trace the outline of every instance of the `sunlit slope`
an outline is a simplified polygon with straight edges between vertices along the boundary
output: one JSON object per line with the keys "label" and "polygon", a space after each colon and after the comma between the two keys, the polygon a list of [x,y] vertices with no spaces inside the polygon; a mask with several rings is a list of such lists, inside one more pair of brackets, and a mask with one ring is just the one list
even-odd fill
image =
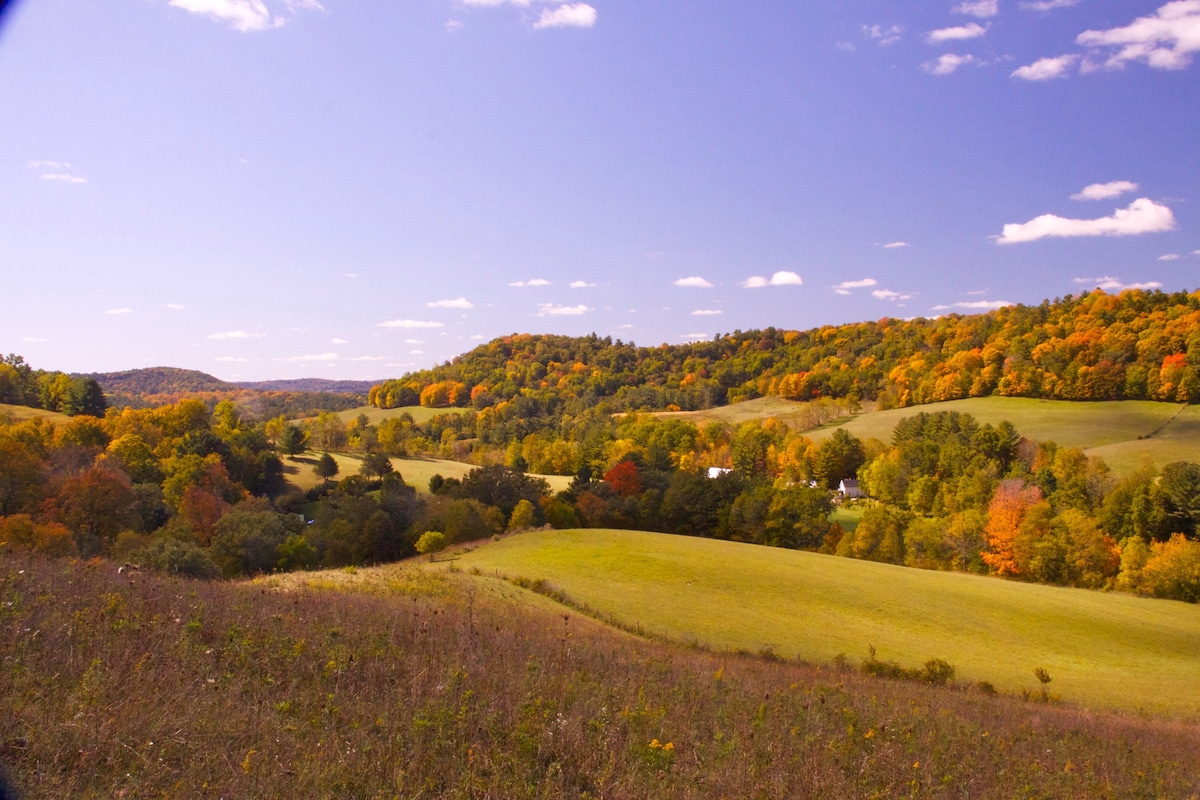
{"label": "sunlit slope", "polygon": [[719,649],[770,650],[784,657],[826,662],[843,653],[856,663],[873,644],[880,658],[915,667],[936,656],[956,665],[960,681],[988,681],[1007,693],[1038,686],[1032,669],[1043,667],[1052,675],[1051,691],[1083,705],[1144,709],[1184,716],[1200,715],[1200,606],[1012,582],[962,574],[940,573],[759,546],[633,531],[574,530],[525,533],[481,546],[454,562],[464,569],[546,580],[579,603],[650,632]]}
{"label": "sunlit slope", "polygon": [[[429,481],[435,474],[446,478],[461,479],[477,466],[461,462],[439,459],[392,457],[391,461],[394,470],[400,474],[407,484],[416,488],[419,493],[428,493]],[[315,474],[314,469],[320,452],[310,450],[295,458],[284,457],[284,470],[288,481],[302,490],[308,490],[322,483],[322,479]],[[340,468],[334,479],[338,480],[358,473],[361,468],[363,458],[362,454],[330,453]],[[534,477],[541,477],[547,481],[552,493],[566,489],[572,480],[573,476],[536,475],[530,474]]]}
{"label": "sunlit slope", "polygon": [[60,413],[37,408],[7,404],[0,404],[0,419],[9,418],[16,422],[20,422],[31,419],[40,418],[57,423],[67,423],[71,417]]}

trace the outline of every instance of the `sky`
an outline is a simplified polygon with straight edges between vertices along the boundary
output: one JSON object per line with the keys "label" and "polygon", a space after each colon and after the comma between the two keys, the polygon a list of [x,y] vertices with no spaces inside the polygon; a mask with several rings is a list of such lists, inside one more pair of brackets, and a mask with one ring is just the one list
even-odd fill
{"label": "sky", "polygon": [[26,0],[8,3],[0,23],[0,353],[18,353],[36,368],[88,373],[171,365],[244,381],[307,377],[382,380],[444,362],[488,340],[514,333],[597,334],[643,345],[676,344],[754,328],[806,329],[828,324],[982,311],[1103,288],[1200,289],[1200,0],[895,0],[641,0]]}

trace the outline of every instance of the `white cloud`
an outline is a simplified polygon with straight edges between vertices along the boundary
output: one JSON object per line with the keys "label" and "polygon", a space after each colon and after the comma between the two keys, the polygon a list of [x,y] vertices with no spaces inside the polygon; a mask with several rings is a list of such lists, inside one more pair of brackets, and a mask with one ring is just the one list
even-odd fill
{"label": "white cloud", "polygon": [[464,297],[454,299],[448,299],[430,302],[425,305],[430,308],[455,309],[460,309],[464,310],[473,309],[474,305]]}
{"label": "white cloud", "polygon": [[1073,282],[1077,284],[1090,286],[1107,291],[1119,291],[1127,289],[1157,289],[1162,287],[1162,284],[1158,282],[1147,282],[1128,284],[1124,284],[1116,278],[1111,276],[1091,278],[1075,278]]}
{"label": "white cloud", "polygon": [[444,26],[445,30],[452,33],[460,30],[463,28],[463,24],[460,20],[453,19],[445,21]]}
{"label": "white cloud", "polygon": [[207,339],[214,340],[246,339],[251,337],[247,333],[241,330],[236,330],[211,334],[206,336]]}
{"label": "white cloud", "polygon": [[426,341],[417,339],[412,338],[409,338],[404,341],[405,344],[414,345],[423,345]]}
{"label": "white cloud", "polygon": [[539,19],[534,25],[534,29],[541,29],[561,27],[571,27],[590,28],[595,25],[597,18],[596,9],[585,3],[580,2],[561,5],[555,8],[543,10]]}
{"label": "white cloud", "polygon": [[1192,255],[1195,255],[1200,256],[1200,249],[1194,251],[1192,251]]}
{"label": "white cloud", "polygon": [[1166,254],[1158,257],[1157,260],[1166,262],[1179,260],[1182,257],[1178,254],[1170,253],[1172,254]]}
{"label": "white cloud", "polygon": [[691,316],[715,316],[724,314],[724,310],[712,309],[699,309],[691,312]]}
{"label": "white cloud", "polygon": [[173,303],[167,303],[164,307],[168,309],[177,311],[180,310],[185,310],[186,306],[181,304]]}
{"label": "white cloud", "polygon": [[948,305],[941,305],[935,306],[930,310],[943,311],[953,309],[978,310],[991,310],[1014,305],[1014,303],[1007,301],[970,301],[968,302],[959,302]]}
{"label": "white cloud", "polygon": [[836,285],[832,288],[836,290],[846,290],[871,287],[877,285],[877,281],[872,278],[864,278],[864,279],[852,281],[845,281]]}
{"label": "white cloud", "polygon": [[575,316],[582,315],[591,310],[586,305],[565,306],[550,304],[538,304],[539,311],[537,316]]}
{"label": "white cloud", "polygon": [[968,0],[951,9],[956,13],[984,18],[994,17],[999,13],[998,0],[976,0],[972,2]]}
{"label": "white cloud", "polygon": [[242,363],[247,362],[248,359],[241,357],[226,356],[223,356],[213,359],[218,362],[237,363]]}
{"label": "white cloud", "polygon": [[88,183],[87,179],[70,173],[46,173],[39,176],[44,180],[69,183],[70,184],[84,184]]}
{"label": "white cloud", "polygon": [[1023,66],[1013,71],[1010,76],[1016,78],[1029,81],[1042,81],[1066,76],[1068,72],[1081,57],[1073,53],[1061,56],[1042,58],[1029,65]]}
{"label": "white cloud", "polygon": [[358,357],[353,357],[347,360],[354,362],[368,362],[381,361],[385,360],[385,357],[377,356],[360,356]]}
{"label": "white cloud", "polygon": [[968,40],[984,36],[987,32],[987,28],[976,23],[968,23],[967,25],[950,27],[931,31],[926,34],[926,41],[930,44],[939,44],[952,41]]}
{"label": "white cloud", "polygon": [[872,296],[877,299],[886,300],[904,300],[911,299],[912,295],[910,294],[904,294],[889,290],[882,289],[872,291]]}
{"label": "white cloud", "polygon": [[1046,12],[1054,9],[1070,7],[1078,4],[1079,0],[1033,0],[1029,2],[1021,2],[1017,5],[1023,10],[1030,10],[1042,12]]}
{"label": "white cloud", "polygon": [[709,338],[709,334],[703,333],[691,333],[689,334],[685,334],[680,337],[681,339],[694,340],[704,340]]}
{"label": "white cloud", "polygon": [[378,327],[408,329],[439,328],[444,327],[443,323],[430,321],[423,321],[404,319],[399,319],[378,323]]}
{"label": "white cloud", "polygon": [[863,35],[867,38],[877,41],[880,46],[889,46],[901,40],[904,29],[901,25],[896,25],[887,26],[877,25],[866,26],[865,24],[862,28]]}
{"label": "white cloud", "polygon": [[570,282],[569,287],[572,289],[588,288],[592,288],[596,286],[596,283],[591,283],[581,280]]}
{"label": "white cloud", "polygon": [[1110,199],[1138,189],[1139,184],[1128,181],[1112,181],[1114,182],[1090,184],[1078,193],[1071,196],[1072,200],[1081,201]]}
{"label": "white cloud", "polygon": [[49,341],[48,339],[36,337],[27,336],[25,337],[21,337],[21,342],[32,343],[45,343]]}
{"label": "white cloud", "polygon": [[922,69],[928,73],[933,75],[942,76],[952,74],[960,67],[975,61],[974,56],[969,54],[965,55],[960,55],[948,53],[939,57],[936,61],[928,62],[922,65]]}
{"label": "white cloud", "polygon": [[298,9],[302,10],[321,11],[325,10],[321,3],[316,0],[284,0],[285,6],[294,13]]}
{"label": "white cloud", "polygon": [[536,278],[528,281],[519,281],[508,283],[509,286],[518,288],[531,287],[539,287],[551,285],[550,281],[540,278]]}
{"label": "white cloud", "polygon": [[326,361],[334,361],[339,359],[338,354],[333,352],[319,354],[307,355],[289,357],[275,360],[289,362]]}
{"label": "white cloud", "polygon": [[1062,238],[1092,236],[1127,236],[1172,230],[1176,227],[1172,209],[1141,197],[1124,209],[1117,209],[1112,216],[1089,220],[1070,219],[1051,214],[1042,215],[1028,222],[1006,224],[997,240],[998,244],[1020,243],[1055,237]]}
{"label": "white cloud", "polygon": [[1093,49],[1112,48],[1117,49],[1104,64],[1110,68],[1120,68],[1130,61],[1143,61],[1155,69],[1183,69],[1191,63],[1193,54],[1200,51],[1200,0],[1175,0],[1160,7],[1154,15],[1138,18],[1128,26],[1101,31],[1087,30],[1076,38],[1077,43]]}
{"label": "white cloud", "polygon": [[27,163],[27,168],[34,169],[45,169],[68,170],[72,168],[70,162],[59,162],[48,160],[35,160]]}
{"label": "white cloud", "polygon": [[124,315],[133,313],[131,308],[124,307],[122,308],[114,308],[106,310],[106,315]]}
{"label": "white cloud", "polygon": [[895,241],[881,245],[885,249],[893,249],[906,248],[912,246],[908,243],[903,241]]}
{"label": "white cloud", "polygon": [[698,288],[711,288],[715,285],[703,278],[698,276],[691,276],[675,280],[673,285],[681,287]]}
{"label": "white cloud", "polygon": [[803,284],[802,278],[797,273],[790,271],[779,271],[774,273],[770,279],[760,276],[754,276],[749,278],[740,285],[744,288],[762,288],[768,286],[786,286],[793,285],[797,286]]}
{"label": "white cloud", "polygon": [[348,340],[336,337],[331,340],[331,343],[336,345],[349,344]]}
{"label": "white cloud", "polygon": [[169,0],[169,5],[223,23],[240,32],[254,32],[278,27],[284,24],[285,20],[272,14],[261,0]]}

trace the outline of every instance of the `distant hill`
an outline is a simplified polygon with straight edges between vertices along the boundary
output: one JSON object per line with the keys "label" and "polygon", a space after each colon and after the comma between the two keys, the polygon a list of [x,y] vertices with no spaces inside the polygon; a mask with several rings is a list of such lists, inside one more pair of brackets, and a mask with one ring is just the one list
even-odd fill
{"label": "distant hill", "polygon": [[122,395],[158,395],[163,394],[237,391],[239,386],[199,371],[168,367],[154,367],[106,373],[91,373],[84,375],[97,381],[107,394]]}
{"label": "distant hill", "polygon": [[314,392],[348,394],[367,394],[375,382],[369,381],[335,380],[312,378],[248,382],[238,382],[236,386],[248,389],[263,391]]}

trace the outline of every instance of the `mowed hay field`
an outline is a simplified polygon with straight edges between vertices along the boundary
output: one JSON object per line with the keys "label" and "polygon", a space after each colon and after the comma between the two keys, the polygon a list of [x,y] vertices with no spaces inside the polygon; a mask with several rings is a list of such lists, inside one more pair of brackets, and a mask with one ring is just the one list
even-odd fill
{"label": "mowed hay field", "polygon": [[458,415],[466,413],[469,409],[459,408],[431,408],[420,406],[410,406],[387,409],[382,409],[372,406],[364,406],[335,413],[343,423],[348,423],[365,414],[371,424],[376,425],[387,419],[400,416],[405,413],[409,414],[416,423],[424,423],[436,416],[444,414],[451,414]]}
{"label": "mowed hay field", "polygon": [[70,420],[69,416],[58,412],[48,411],[38,408],[7,404],[0,404],[0,419],[10,419],[16,422],[22,422],[30,419],[41,418],[57,423],[64,423]]}
{"label": "mowed hay field", "polygon": [[840,427],[862,439],[873,438],[890,443],[894,428],[900,420],[917,414],[950,411],[970,414],[981,423],[996,424],[1008,420],[1022,436],[1039,441],[1052,440],[1064,447],[1077,447],[1092,455],[1099,455],[1118,473],[1130,472],[1148,462],[1160,466],[1178,460],[1200,460],[1200,407],[1143,401],[1114,401],[1093,403],[1000,397],[986,397],[864,413],[844,422],[809,431],[805,435],[817,442],[823,441]]}
{"label": "mowed hay field", "polygon": [[1147,711],[1192,720],[1200,717],[1200,606],[1114,594],[1019,583],[963,574],[935,572],[745,544],[632,531],[573,530],[522,533],[477,547],[450,562],[464,570],[478,569],[481,574],[542,580],[602,616],[655,635],[721,650],[770,651],[781,657],[823,663],[843,655],[856,664],[875,646],[879,659],[915,668],[936,657],[954,664],[961,682],[987,681],[1006,694],[1040,689],[1032,670],[1043,667],[1051,676],[1050,692],[1075,705]]}
{"label": "mowed hay field", "polygon": [[[392,458],[391,463],[407,484],[414,487],[419,493],[428,494],[429,479],[438,474],[445,478],[463,478],[475,465],[442,459]],[[322,482],[313,469],[320,456],[319,452],[307,451],[294,459],[285,457],[284,462],[285,475],[290,483],[305,491],[318,486]],[[330,453],[340,468],[335,480],[356,474],[361,470],[362,454]],[[573,480],[572,476],[532,475],[545,479],[549,484],[552,493],[566,489]]]}

